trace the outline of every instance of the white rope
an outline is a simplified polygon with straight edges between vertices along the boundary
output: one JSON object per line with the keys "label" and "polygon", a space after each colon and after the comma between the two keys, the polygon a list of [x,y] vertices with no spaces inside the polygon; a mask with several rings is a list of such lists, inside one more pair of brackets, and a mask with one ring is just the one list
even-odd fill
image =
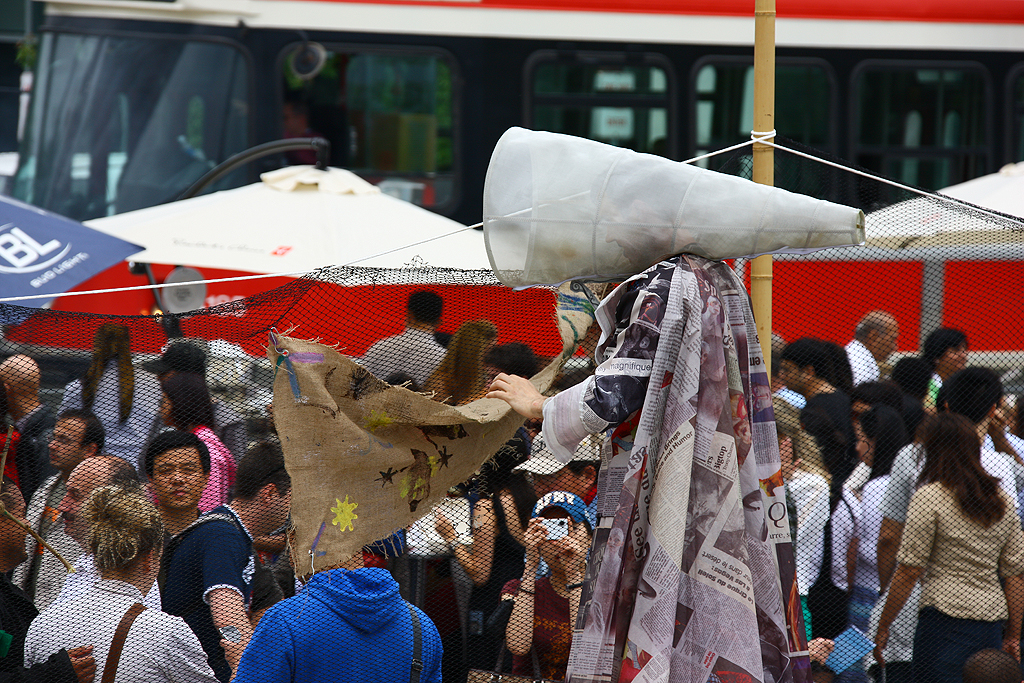
{"label": "white rope", "polygon": [[[173,283],[152,284],[127,287],[61,293],[57,293],[0,298],[0,303],[52,298],[160,289],[201,284],[210,284],[245,281],[278,277],[301,277],[314,271],[306,271],[284,272],[192,281]],[[447,237],[480,227],[482,222],[444,234],[436,236],[357,259],[337,266],[342,267],[348,266]]]}
{"label": "white rope", "polygon": [[870,179],[875,180],[902,190],[920,195],[958,204],[970,210],[982,213],[1005,222],[1008,218],[995,212],[971,204],[965,201],[949,196],[902,184],[892,180],[821,158],[771,142],[763,142],[768,146],[814,161]]}
{"label": "white rope", "polygon": [[725,153],[733,151],[747,146],[751,146],[758,142],[762,142],[766,144],[772,144],[767,141],[775,137],[777,131],[773,131],[767,132],[758,132],[752,131],[750,140],[705,154],[681,162],[679,163],[690,164]]}
{"label": "white rope", "polygon": [[[759,143],[814,161],[898,188],[922,196],[933,197],[952,202],[1003,221],[1007,220],[1006,217],[955,198],[905,185],[889,179],[824,159],[780,145],[771,141],[778,134],[774,129],[770,131],[751,131],[751,139],[743,142],[686,160],[680,163],[689,164]],[[213,284],[244,281],[280,277],[301,277],[313,271],[297,271],[232,277],[175,283],[154,284],[74,292],[57,293],[0,298],[0,303],[5,303],[41,299],[159,289],[199,284]],[[349,266],[480,227],[482,222],[455,231],[395,248],[348,262],[337,267]]]}
{"label": "white rope", "polygon": [[1007,221],[1006,217],[987,209],[973,205],[963,200],[933,192],[905,185],[887,178],[869,173],[790,148],[783,146],[771,141],[778,133],[774,130],[766,132],[751,130],[751,139],[741,143],[687,160],[681,163],[691,163],[755,144],[759,142],[771,147],[814,161],[898,188],[922,196],[936,198],[954,203],[969,209],[1003,221]]}

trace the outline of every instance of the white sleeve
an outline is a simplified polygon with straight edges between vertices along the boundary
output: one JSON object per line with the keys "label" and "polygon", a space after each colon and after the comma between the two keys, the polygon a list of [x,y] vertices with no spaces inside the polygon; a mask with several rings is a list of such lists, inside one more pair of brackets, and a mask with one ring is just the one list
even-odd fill
{"label": "white sleeve", "polygon": [[57,414],[58,416],[67,410],[78,409],[82,409],[82,385],[80,380],[74,380],[66,386]]}
{"label": "white sleeve", "polygon": [[801,595],[805,595],[816,580],[821,567],[823,551],[823,530],[829,514],[829,492],[827,482],[821,476],[799,471],[788,484],[797,510],[797,537],[795,541],[795,561],[797,573],[798,589]]}
{"label": "white sleeve", "polygon": [[160,589],[157,580],[155,580],[149,592],[143,597],[143,603],[147,608],[162,612],[162,605]]}
{"label": "white sleeve", "polygon": [[545,401],[543,407],[543,436],[545,443],[557,460],[566,463],[572,460],[576,449],[582,440],[591,433],[584,423],[582,416],[584,396],[589,385],[593,383],[593,375],[581,383],[565,390]]}
{"label": "white sleeve", "polygon": [[44,619],[37,616],[30,625],[25,638],[24,649],[24,666],[27,668],[39,663],[45,662],[52,653],[43,653],[43,639],[45,632]]}
{"label": "white sleeve", "polygon": [[851,513],[851,507],[844,497],[838,504],[832,516],[832,565],[831,569],[832,583],[843,591],[848,589],[846,561],[848,548],[855,536],[855,520]]}
{"label": "white sleeve", "polygon": [[160,666],[166,676],[165,680],[176,683],[218,683],[208,663],[207,657],[200,643],[191,628],[180,618],[175,617],[167,629],[165,652],[161,653]]}

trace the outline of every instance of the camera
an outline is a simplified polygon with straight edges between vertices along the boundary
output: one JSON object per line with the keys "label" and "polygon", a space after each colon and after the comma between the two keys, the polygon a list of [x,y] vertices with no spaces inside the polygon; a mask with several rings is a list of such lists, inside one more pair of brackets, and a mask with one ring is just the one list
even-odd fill
{"label": "camera", "polygon": [[568,518],[556,518],[550,519],[542,517],[541,522],[547,531],[547,540],[556,540],[564,538],[568,536]]}

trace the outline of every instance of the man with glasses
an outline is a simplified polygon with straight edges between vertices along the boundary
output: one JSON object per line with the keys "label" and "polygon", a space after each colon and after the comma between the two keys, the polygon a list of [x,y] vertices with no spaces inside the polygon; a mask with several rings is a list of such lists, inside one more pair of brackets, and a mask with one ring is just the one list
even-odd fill
{"label": "man with glasses", "polygon": [[291,497],[291,483],[280,448],[276,444],[264,443],[252,447],[238,464],[235,495],[229,505],[223,505],[201,516],[169,542],[162,558],[162,572],[167,576],[162,585],[162,602],[164,611],[184,618],[200,640],[216,677],[223,683],[230,680],[252,632],[252,617],[281,598],[281,592],[268,568],[262,565],[253,546],[253,538],[267,535],[283,526],[288,519]]}
{"label": "man with glasses", "polygon": [[[87,458],[100,454],[104,446],[105,436],[104,428],[98,418],[90,412],[81,410],[68,410],[58,416],[49,445],[49,461],[58,472],[46,480],[34,493],[29,504],[26,519],[35,531],[69,562],[76,562],[82,554],[81,546],[66,534],[59,507],[67,492],[67,483],[74,469]],[[26,540],[28,559],[15,569],[12,579],[15,585],[23,589],[34,602],[39,612],[47,608],[57,597],[63,587],[67,572],[59,559],[47,551],[30,536]]]}

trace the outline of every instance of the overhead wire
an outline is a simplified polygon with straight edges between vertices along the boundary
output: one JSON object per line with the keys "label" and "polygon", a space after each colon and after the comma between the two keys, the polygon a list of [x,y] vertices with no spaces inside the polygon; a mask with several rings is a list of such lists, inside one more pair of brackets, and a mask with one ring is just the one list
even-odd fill
{"label": "overhead wire", "polygon": [[[1005,216],[948,196],[902,184],[887,178],[831,161],[772,142],[777,132],[773,131],[752,131],[749,140],[685,160],[679,163],[690,164],[759,143],[866,178],[878,181],[905,191],[958,204],[977,212],[1005,221]],[[0,304],[40,299],[163,289],[183,286],[215,284],[284,277],[302,277],[316,271],[299,271],[268,273],[171,283],[162,283],[113,288],[0,298]],[[339,267],[351,266],[373,259],[482,227],[482,222],[470,226],[356,259],[334,266]]]}

